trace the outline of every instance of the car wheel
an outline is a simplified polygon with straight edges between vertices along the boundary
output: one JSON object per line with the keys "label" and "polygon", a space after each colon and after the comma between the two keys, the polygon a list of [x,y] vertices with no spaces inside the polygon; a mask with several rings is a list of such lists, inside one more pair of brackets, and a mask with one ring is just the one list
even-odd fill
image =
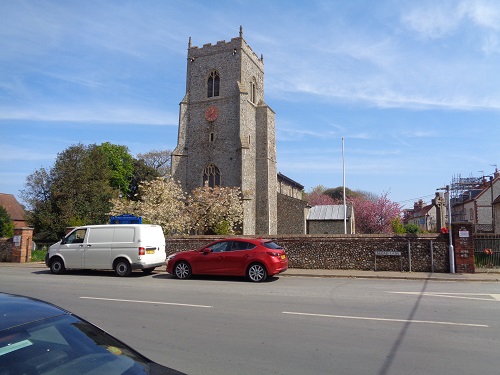
{"label": "car wheel", "polygon": [[179,279],[187,279],[191,277],[192,271],[190,266],[187,262],[183,261],[181,261],[176,264],[174,268],[174,276],[178,278]]}
{"label": "car wheel", "polygon": [[50,271],[54,274],[61,274],[65,272],[65,267],[64,263],[62,259],[58,257],[55,257],[50,263]]}
{"label": "car wheel", "polygon": [[131,274],[131,267],[128,261],[124,259],[118,259],[120,260],[116,261],[114,269],[117,276],[123,277],[128,276]]}
{"label": "car wheel", "polygon": [[142,269],[142,272],[147,275],[151,274],[154,271],[155,267],[152,267],[148,268]]}
{"label": "car wheel", "polygon": [[250,265],[247,271],[247,278],[253,282],[260,282],[266,279],[267,277],[267,273],[266,269],[262,264],[258,263],[255,263]]}

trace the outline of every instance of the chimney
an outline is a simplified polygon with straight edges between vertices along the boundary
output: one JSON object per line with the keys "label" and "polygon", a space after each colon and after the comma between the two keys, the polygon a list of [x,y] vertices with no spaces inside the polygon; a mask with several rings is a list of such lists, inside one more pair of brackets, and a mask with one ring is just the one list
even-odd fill
{"label": "chimney", "polygon": [[418,200],[420,201],[414,203],[414,210],[419,210],[423,208],[423,205],[424,203],[422,199]]}

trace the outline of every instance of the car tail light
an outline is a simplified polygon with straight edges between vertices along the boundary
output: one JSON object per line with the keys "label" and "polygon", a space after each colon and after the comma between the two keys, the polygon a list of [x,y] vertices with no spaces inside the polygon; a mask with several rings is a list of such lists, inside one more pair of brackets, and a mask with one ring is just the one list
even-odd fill
{"label": "car tail light", "polygon": [[280,253],[267,251],[266,253],[271,256],[280,257],[281,255]]}
{"label": "car tail light", "polygon": [[139,247],[139,250],[138,255],[145,255],[146,253],[146,249],[143,247]]}

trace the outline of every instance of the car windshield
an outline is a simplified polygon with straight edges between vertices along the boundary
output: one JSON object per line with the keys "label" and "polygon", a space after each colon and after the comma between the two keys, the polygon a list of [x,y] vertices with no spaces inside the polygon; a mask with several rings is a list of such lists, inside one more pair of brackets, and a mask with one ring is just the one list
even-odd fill
{"label": "car windshield", "polygon": [[267,241],[269,242],[264,242],[263,244],[266,248],[273,249],[282,249],[282,247],[275,243],[271,241]]}
{"label": "car windshield", "polygon": [[18,327],[0,331],[0,374],[39,374],[43,375],[76,374],[105,374],[110,375],[131,374],[149,374],[149,365],[148,361],[131,350],[122,343],[95,327],[70,315],[64,315],[47,319]]}

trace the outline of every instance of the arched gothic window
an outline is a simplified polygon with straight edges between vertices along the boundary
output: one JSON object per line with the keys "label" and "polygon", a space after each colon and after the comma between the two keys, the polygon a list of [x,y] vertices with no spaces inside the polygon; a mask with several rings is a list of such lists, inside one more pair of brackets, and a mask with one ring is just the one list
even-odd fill
{"label": "arched gothic window", "polygon": [[218,168],[214,165],[213,164],[209,164],[204,170],[203,175],[203,185],[207,184],[211,187],[220,186],[220,172]]}
{"label": "arched gothic window", "polygon": [[257,101],[256,96],[256,81],[254,77],[253,77],[251,82],[250,83],[250,101],[255,104],[256,104]]}
{"label": "arched gothic window", "polygon": [[210,72],[210,73],[207,84],[207,96],[208,98],[213,97],[218,97],[219,95],[220,78],[218,72],[214,70]]}

